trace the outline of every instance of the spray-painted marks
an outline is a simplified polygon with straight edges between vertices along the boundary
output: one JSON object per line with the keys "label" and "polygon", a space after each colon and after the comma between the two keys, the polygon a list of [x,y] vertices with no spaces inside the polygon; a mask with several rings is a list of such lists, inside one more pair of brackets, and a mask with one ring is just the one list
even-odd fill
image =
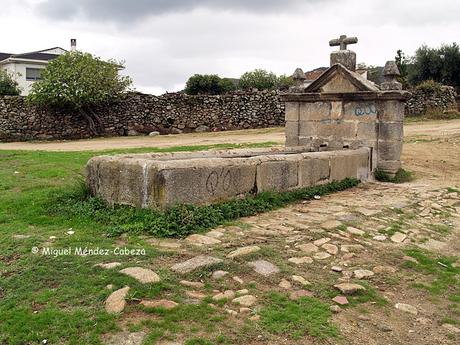
{"label": "spray-painted marks", "polygon": [[354,112],[355,115],[358,116],[373,115],[377,115],[377,110],[375,104],[366,104],[359,106],[355,107]]}
{"label": "spray-painted marks", "polygon": [[235,182],[235,178],[232,179],[232,174],[230,170],[225,168],[223,168],[217,171],[212,171],[208,176],[206,182],[206,187],[207,191],[211,194],[215,194],[215,193],[220,187],[225,191],[229,191],[232,181]]}

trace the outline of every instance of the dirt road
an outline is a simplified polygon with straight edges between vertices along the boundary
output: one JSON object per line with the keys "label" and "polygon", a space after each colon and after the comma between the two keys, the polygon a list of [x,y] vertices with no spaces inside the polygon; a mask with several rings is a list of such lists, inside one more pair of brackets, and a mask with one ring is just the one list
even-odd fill
{"label": "dirt road", "polygon": [[[255,143],[271,141],[283,144],[284,140],[284,129],[280,127],[276,128],[234,131],[214,133],[197,133],[151,137],[146,136],[136,137],[123,137],[101,138],[82,140],[57,141],[51,142],[22,142],[0,143],[0,150],[33,150],[56,151],[96,151],[112,149],[120,149],[150,147],[169,147],[173,146],[206,145],[225,143]],[[425,138],[441,138],[454,135],[460,135],[460,120],[453,120],[451,121],[435,121],[415,123],[410,123],[405,126],[405,133],[406,139],[422,137]]]}

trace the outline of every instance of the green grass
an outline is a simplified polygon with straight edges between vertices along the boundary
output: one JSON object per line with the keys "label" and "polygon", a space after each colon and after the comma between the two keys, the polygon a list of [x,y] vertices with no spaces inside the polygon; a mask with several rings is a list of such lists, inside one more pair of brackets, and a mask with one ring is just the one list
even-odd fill
{"label": "green grass", "polygon": [[324,339],[338,336],[338,329],[330,322],[331,312],[328,305],[315,298],[303,297],[295,301],[291,301],[285,296],[274,292],[269,294],[268,299],[268,305],[263,308],[260,312],[261,318],[260,322],[263,328],[268,332],[293,338],[294,339],[299,339],[307,335],[321,339]]}
{"label": "green grass", "polygon": [[414,180],[414,178],[413,174],[409,171],[405,170],[401,168],[396,173],[394,177],[392,177],[387,173],[386,172],[379,169],[376,169],[374,173],[376,180],[383,182],[399,183],[403,183],[410,182]]}
{"label": "green grass", "polygon": [[105,226],[108,234],[114,236],[124,233],[147,234],[163,237],[183,237],[192,233],[198,233],[240,218],[276,209],[298,200],[308,200],[313,199],[315,195],[324,195],[356,186],[359,182],[355,179],[346,179],[342,181],[307,188],[284,192],[266,192],[256,195],[249,195],[242,199],[234,199],[224,202],[207,206],[185,205],[176,205],[165,210],[155,209],[139,209],[127,206],[120,206],[110,207],[97,197],[89,197],[84,188],[77,186],[76,190],[61,195],[53,201],[51,209],[53,214],[58,217],[76,218],[80,222],[92,223],[97,222]]}

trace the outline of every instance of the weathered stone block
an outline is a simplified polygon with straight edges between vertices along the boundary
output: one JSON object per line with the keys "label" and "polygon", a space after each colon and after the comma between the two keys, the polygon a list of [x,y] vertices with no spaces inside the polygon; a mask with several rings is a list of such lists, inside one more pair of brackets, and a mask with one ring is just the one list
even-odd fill
{"label": "weathered stone block", "polygon": [[381,122],[379,125],[379,140],[402,140],[403,138],[403,124],[401,123],[389,123]]}
{"label": "weathered stone block", "polygon": [[285,191],[297,187],[298,183],[298,164],[302,157],[301,155],[291,155],[289,156],[280,157],[272,156],[267,156],[267,160],[258,165],[256,178],[257,182],[257,192],[270,191]]}
{"label": "weathered stone block", "polygon": [[343,119],[348,120],[358,121],[361,123],[372,123],[378,121],[379,108],[380,106],[378,102],[374,101],[369,101],[365,102],[359,101],[355,101],[351,102],[346,102],[344,105]]}
{"label": "weathered stone block", "polygon": [[155,168],[155,190],[154,197],[148,201],[150,206],[157,204],[161,206],[170,205],[177,203],[204,204],[224,200],[231,197],[252,192],[255,187],[255,181],[257,160],[240,158],[228,159],[212,158],[210,159],[197,159],[174,161],[169,161],[156,164]]}
{"label": "weathered stone block", "polygon": [[290,102],[286,104],[285,109],[285,120],[286,122],[295,121],[295,122],[299,121],[299,112],[300,104],[295,102]]}
{"label": "weathered stone block", "polygon": [[305,158],[299,162],[299,170],[298,175],[299,183],[299,187],[307,187],[319,184],[327,183],[329,181],[330,171],[330,162],[329,164],[330,153],[309,153],[303,155]]}
{"label": "weathered stone block", "polygon": [[393,161],[400,160],[403,145],[403,141],[401,140],[399,141],[379,141],[378,147],[379,151],[378,150],[379,156],[379,160],[389,161]]}
{"label": "weathered stone block", "polygon": [[401,161],[397,160],[398,161],[386,161],[380,160],[378,163],[377,168],[389,174],[394,176],[394,175],[401,167]]}
{"label": "weathered stone block", "polygon": [[364,148],[354,151],[348,151],[334,152],[330,159],[330,169],[331,173],[330,178],[331,181],[338,181],[342,180],[346,178],[356,178],[365,180],[368,178],[369,164],[369,149]]}
{"label": "weathered stone block", "polygon": [[298,138],[300,134],[299,131],[299,122],[289,121],[287,121],[285,127],[286,145],[287,147],[292,146],[298,146],[299,142]]}
{"label": "weathered stone block", "polygon": [[317,101],[319,102],[306,102],[300,103],[299,114],[299,121],[312,121],[331,120],[331,108],[332,110],[331,102]]}
{"label": "weathered stone block", "polygon": [[374,122],[360,122],[358,123],[357,124],[357,133],[356,137],[361,140],[377,140],[378,132],[378,123]]}
{"label": "weathered stone block", "polygon": [[317,130],[318,122],[312,121],[300,121],[298,124],[298,130],[299,136],[304,137],[315,137],[319,134],[317,134]]}
{"label": "weathered stone block", "polygon": [[380,116],[380,120],[384,122],[403,122],[404,119],[405,103],[401,101],[395,100],[393,101],[386,101],[383,106],[383,111],[382,111]]}
{"label": "weathered stone block", "polygon": [[323,123],[319,122],[316,126],[316,135],[319,137],[334,139],[343,138],[356,138],[356,127],[355,123],[351,122],[342,122],[338,123],[334,122],[328,123]]}

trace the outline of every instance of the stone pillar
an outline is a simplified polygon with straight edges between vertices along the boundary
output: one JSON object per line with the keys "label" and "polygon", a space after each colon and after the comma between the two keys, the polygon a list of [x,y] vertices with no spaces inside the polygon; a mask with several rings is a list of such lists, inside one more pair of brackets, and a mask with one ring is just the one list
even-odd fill
{"label": "stone pillar", "polygon": [[339,63],[346,67],[347,69],[351,71],[355,71],[356,69],[356,53],[350,50],[339,50],[331,53],[330,58],[330,66],[334,66],[332,65]]}
{"label": "stone pillar", "polygon": [[[392,177],[401,167],[401,163],[400,159],[403,145],[403,125],[405,104],[404,100],[388,100],[382,103],[383,107],[383,111],[380,115],[379,121],[378,146],[378,163],[377,168],[387,173]],[[391,92],[393,90],[397,91],[402,90],[402,84],[397,81],[397,78],[400,74],[398,67],[394,61],[388,61],[383,69],[384,81],[381,85],[382,90]]]}

